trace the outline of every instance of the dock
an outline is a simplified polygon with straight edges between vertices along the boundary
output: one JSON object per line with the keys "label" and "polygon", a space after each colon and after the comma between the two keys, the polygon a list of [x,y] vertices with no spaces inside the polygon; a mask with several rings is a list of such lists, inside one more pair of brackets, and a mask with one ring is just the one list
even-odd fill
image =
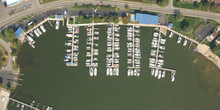
{"label": "dock", "polygon": [[[140,31],[139,28],[136,28],[134,27],[138,25],[132,24],[134,25],[130,25],[127,29],[127,35],[128,41],[131,40],[131,42],[127,43],[128,53],[129,55],[131,50],[132,50],[131,55],[132,53],[131,58],[132,62],[131,63],[129,59],[128,58],[128,63],[131,64],[127,66],[128,71],[127,74],[129,76],[140,76],[140,61],[141,57],[140,44],[140,40],[139,36]],[[135,32],[138,30],[139,32]],[[129,46],[133,45],[132,46],[132,47]],[[133,32],[130,32],[131,31]]]}
{"label": "dock", "polygon": [[41,110],[38,108],[34,107],[30,105],[20,101],[13,98],[8,97],[10,98],[8,99],[14,102],[13,103],[15,102],[25,106],[31,109],[36,110]]}

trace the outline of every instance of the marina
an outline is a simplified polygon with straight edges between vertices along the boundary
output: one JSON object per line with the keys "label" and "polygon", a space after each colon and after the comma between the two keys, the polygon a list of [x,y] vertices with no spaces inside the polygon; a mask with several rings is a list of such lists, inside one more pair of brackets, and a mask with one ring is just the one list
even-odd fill
{"label": "marina", "polygon": [[78,66],[78,57],[79,51],[78,53],[79,47],[79,27],[77,26],[70,26],[66,27],[68,28],[68,33],[66,35],[67,38],[66,39],[65,44],[67,48],[66,49],[66,53],[64,61],[66,62],[66,66]]}
{"label": "marina", "polygon": [[98,47],[99,43],[98,45],[99,33],[99,28],[95,28],[95,26],[93,25],[88,25],[86,33],[87,33],[87,37],[86,42],[87,45],[86,50],[87,48],[86,57],[87,57],[86,62],[86,66],[89,67],[89,75],[92,76],[97,76],[98,60],[97,55],[98,57],[99,52]]}
{"label": "marina", "polygon": [[128,67],[127,72],[127,76],[140,76],[140,62],[141,58],[140,41],[140,26],[136,25],[132,25],[127,27],[127,50],[128,48],[127,57],[128,55],[127,64],[128,64],[127,69]]}
{"label": "marina", "polygon": [[120,56],[119,52],[120,48],[119,43],[120,36],[119,32],[120,28],[118,24],[110,24],[108,25],[107,36],[107,47],[106,64],[106,75],[109,76],[119,76],[119,54]]}
{"label": "marina", "polygon": [[[48,28],[51,26],[45,24],[47,31],[44,36],[48,37],[38,39],[37,49],[32,49],[26,42],[21,50],[22,54],[20,54],[18,62],[22,64],[21,69],[24,74],[22,83],[22,87],[18,87],[12,96],[23,101],[31,103],[34,97],[42,103],[48,104],[57,110],[80,109],[86,110],[89,109],[97,109],[114,110],[114,108],[131,110],[138,109],[147,109],[156,110],[161,109],[161,107],[173,110],[179,109],[183,103],[190,106],[183,107],[183,109],[189,109],[201,105],[201,110],[207,110],[214,104],[208,102],[215,101],[209,98],[197,82],[201,69],[196,70],[192,70],[192,65],[195,66],[193,62],[194,56],[193,52],[189,49],[181,45],[176,43],[176,39],[172,39],[178,37],[175,33],[171,40],[168,33],[165,45],[165,50],[163,56],[164,64],[162,68],[170,67],[176,69],[177,73],[175,76],[175,83],[171,83],[171,71],[166,70],[165,74],[165,78],[162,78],[162,69],[158,67],[157,68],[161,69],[161,79],[151,77],[151,68],[148,68],[151,48],[151,42],[153,38],[154,28],[144,27],[140,26],[141,63],[140,67],[141,69],[141,77],[127,77],[127,31],[126,32],[128,26],[124,25],[120,25],[120,51],[119,49],[120,56],[119,61],[120,71],[120,75],[116,77],[110,77],[106,76],[106,54],[107,44],[106,46],[108,25],[99,26],[99,44],[98,51],[99,49],[98,62],[99,64],[97,69],[98,73],[97,77],[91,78],[89,75],[89,68],[85,64],[87,57],[86,58],[87,46],[86,42],[87,36],[87,26],[80,26],[79,33],[80,37],[79,44],[78,67],[66,67],[65,63],[62,62],[65,55],[65,49],[68,47],[63,44],[67,39],[66,35],[69,30],[65,27],[61,26],[56,32],[55,28]],[[199,64],[203,64],[199,62],[203,57],[201,59],[197,59]],[[61,93],[64,95],[56,95]],[[188,94],[187,98],[184,94]],[[44,109],[48,107],[45,105]],[[72,84],[70,86],[66,84]],[[98,106],[97,103],[101,103]]]}
{"label": "marina", "polygon": [[[164,57],[163,58],[165,51],[165,47],[166,39],[162,37],[161,33],[160,28],[156,27],[157,28],[154,28],[153,38],[151,44],[151,48],[150,55],[151,57],[149,59],[149,66],[151,69],[151,75],[155,77],[156,78],[160,79],[165,77],[165,75],[167,72],[167,71],[171,72],[171,81],[174,82],[175,80],[175,76],[176,70],[169,69],[163,68],[164,63],[165,63],[163,59]],[[172,34],[174,33],[170,32],[172,33],[168,36],[170,37],[174,36]],[[179,38],[181,38],[180,36]]]}

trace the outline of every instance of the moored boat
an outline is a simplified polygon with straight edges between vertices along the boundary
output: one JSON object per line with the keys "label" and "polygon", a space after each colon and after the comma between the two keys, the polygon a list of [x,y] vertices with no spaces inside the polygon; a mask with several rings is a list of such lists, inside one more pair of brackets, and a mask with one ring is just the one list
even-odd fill
{"label": "moored boat", "polygon": [[163,70],[162,75],[161,77],[164,78],[165,76],[165,70],[164,72]]}
{"label": "moored boat", "polygon": [[90,67],[89,71],[90,69],[90,76],[93,76],[93,67]]}
{"label": "moored boat", "polygon": [[161,79],[161,70],[159,70],[158,79]]}
{"label": "moored boat", "polygon": [[151,74],[153,77],[154,73],[154,69],[151,69]]}

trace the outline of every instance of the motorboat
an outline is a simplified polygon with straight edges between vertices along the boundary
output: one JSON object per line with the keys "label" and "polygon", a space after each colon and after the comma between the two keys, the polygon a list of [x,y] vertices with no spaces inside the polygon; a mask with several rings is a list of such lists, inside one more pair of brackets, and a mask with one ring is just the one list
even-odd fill
{"label": "motorboat", "polygon": [[171,73],[171,82],[174,82],[175,80],[175,74],[173,73]]}
{"label": "motorboat", "polygon": [[173,37],[173,32],[171,32],[169,36],[170,38]]}
{"label": "motorboat", "polygon": [[131,69],[131,74],[129,75],[133,76],[134,74],[133,73],[133,69]]}
{"label": "motorboat", "polygon": [[59,21],[56,21],[55,29],[58,30],[59,28]]}
{"label": "motorboat", "polygon": [[177,43],[181,43],[182,37],[179,36],[177,40]]}
{"label": "motorboat", "polygon": [[161,77],[164,78],[165,76],[165,70],[164,72],[163,70],[162,75]]}
{"label": "motorboat", "polygon": [[39,34],[35,29],[34,31],[34,32],[37,37],[41,36]]}
{"label": "motorboat", "polygon": [[112,75],[115,75],[115,68],[113,68],[112,71]]}
{"label": "motorboat", "polygon": [[38,27],[37,29],[36,29],[40,36],[41,34],[42,36],[42,33]]}
{"label": "motorboat", "polygon": [[67,37],[73,37],[73,34],[66,34]]}
{"label": "motorboat", "polygon": [[155,72],[154,76],[157,77],[158,75],[158,69],[156,69]]}
{"label": "motorboat", "polygon": [[97,68],[95,66],[94,71],[94,76],[97,76]]}
{"label": "motorboat", "polygon": [[159,70],[158,79],[161,79],[161,70]]}
{"label": "motorboat", "polygon": [[127,75],[130,76],[131,70],[129,68],[127,71]]}
{"label": "motorboat", "polygon": [[140,69],[137,69],[137,76],[140,76]]}
{"label": "motorboat", "polygon": [[135,77],[136,75],[137,77],[137,70],[135,68],[133,72]]}
{"label": "motorboat", "polygon": [[153,77],[154,73],[154,69],[151,69],[151,74]]}
{"label": "motorboat", "polygon": [[46,31],[45,27],[42,25],[40,27],[43,32],[45,33]]}
{"label": "motorboat", "polygon": [[185,38],[183,45],[184,46],[188,45],[187,44],[187,40]]}
{"label": "motorboat", "polygon": [[35,43],[35,42],[32,37],[31,37],[27,35],[26,36],[26,37],[31,44],[34,45]]}
{"label": "motorboat", "polygon": [[116,68],[116,76],[119,76],[119,68]]}
{"label": "motorboat", "polygon": [[90,69],[90,76],[93,76],[93,67],[90,67],[89,71]]}
{"label": "motorboat", "polygon": [[110,76],[114,75],[112,73],[112,68],[108,68],[110,69],[110,74],[109,72]]}
{"label": "motorboat", "polygon": [[106,75],[109,76],[109,72],[110,70],[108,67],[106,70]]}

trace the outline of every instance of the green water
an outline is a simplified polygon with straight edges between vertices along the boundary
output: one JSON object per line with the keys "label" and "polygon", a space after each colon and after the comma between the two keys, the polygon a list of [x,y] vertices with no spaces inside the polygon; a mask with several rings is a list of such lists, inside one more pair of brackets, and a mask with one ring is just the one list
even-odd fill
{"label": "green water", "polygon": [[[142,54],[141,65],[141,77],[127,77],[127,67],[126,26],[121,26],[120,35],[120,73],[119,77],[110,77],[105,75],[106,41],[106,26],[98,26],[100,29],[99,50],[100,53],[98,57],[99,64],[97,77],[90,77],[89,74],[88,67],[85,67],[86,53],[86,30],[84,27],[80,27],[79,63],[79,67],[66,67],[63,60],[66,48],[64,44],[65,40],[65,35],[67,31],[66,27],[62,27],[57,31],[46,23],[47,32],[37,39],[36,48],[32,49],[26,42],[22,47],[19,54],[18,61],[21,68],[21,73],[25,75],[20,78],[25,79],[19,82],[23,85],[18,87],[12,94],[12,97],[23,101],[30,104],[34,99],[36,103],[40,103],[40,108],[44,105],[49,105],[58,110],[219,110],[220,106],[219,99],[216,94],[220,89],[217,87],[220,82],[216,77],[219,76],[219,71],[216,67],[201,56],[191,51],[191,50],[176,43],[176,37],[171,39],[167,37],[165,56],[165,63],[164,67],[177,69],[176,80],[173,84],[170,80],[170,75],[166,73],[166,78],[158,80],[150,75],[150,70],[148,66],[149,51],[151,44],[153,28],[141,27],[141,50]],[[9,107],[9,110],[16,110],[16,108]],[[197,61],[194,65],[193,62],[196,59]]]}

